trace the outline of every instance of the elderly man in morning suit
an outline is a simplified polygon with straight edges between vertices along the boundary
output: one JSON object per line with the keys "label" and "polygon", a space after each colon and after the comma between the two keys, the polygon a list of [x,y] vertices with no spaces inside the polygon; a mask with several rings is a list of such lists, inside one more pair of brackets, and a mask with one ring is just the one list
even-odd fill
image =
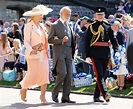
{"label": "elderly man in morning suit", "polygon": [[63,89],[62,100],[61,98],[62,103],[75,103],[75,101],[71,101],[69,97],[70,93],[71,82],[72,68],[72,58],[75,50],[74,49],[74,43],[72,30],[68,22],[70,22],[69,21],[71,14],[71,9],[69,7],[65,6],[60,11],[60,18],[53,24],[51,26],[48,37],[48,42],[52,44],[53,44],[53,71],[56,72],[57,76],[55,83],[55,85],[52,91],[52,100],[55,102],[59,102],[58,98],[58,94],[60,89],[63,83]]}

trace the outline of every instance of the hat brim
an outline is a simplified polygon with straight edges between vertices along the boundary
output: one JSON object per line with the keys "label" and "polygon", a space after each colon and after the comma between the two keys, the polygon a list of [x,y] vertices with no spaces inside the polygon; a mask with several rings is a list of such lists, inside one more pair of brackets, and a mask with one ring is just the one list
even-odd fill
{"label": "hat brim", "polygon": [[27,11],[22,15],[25,16],[30,16],[43,15],[47,15],[48,13],[54,11],[50,8],[45,9],[47,10],[36,12],[31,11],[33,10]]}
{"label": "hat brim", "polygon": [[81,18],[80,18],[81,21],[85,19]]}
{"label": "hat brim", "polygon": [[81,18],[79,19],[81,20],[88,20],[90,19],[86,16],[85,16]]}
{"label": "hat brim", "polygon": [[105,14],[105,12],[97,12],[94,14]]}
{"label": "hat brim", "polygon": [[24,13],[23,16],[31,16],[40,15],[44,15],[44,13],[42,12],[36,12],[28,11]]}

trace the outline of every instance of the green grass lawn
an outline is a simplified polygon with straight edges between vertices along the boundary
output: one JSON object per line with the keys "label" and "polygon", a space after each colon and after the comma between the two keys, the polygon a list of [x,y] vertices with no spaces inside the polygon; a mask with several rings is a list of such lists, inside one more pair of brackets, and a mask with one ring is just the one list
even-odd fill
{"label": "green grass lawn", "polygon": [[8,81],[1,80],[0,83],[0,85],[10,86],[19,87],[20,87],[20,86],[19,82],[15,81],[10,82]]}
{"label": "green grass lawn", "polygon": [[[113,89],[115,88],[109,89],[108,88],[108,92],[113,95],[116,96],[122,96],[127,97],[125,96],[130,97],[132,97],[133,99],[133,84],[127,84],[126,87],[127,88],[121,91],[115,90]],[[81,87],[77,88],[73,86],[71,87],[71,91],[81,93],[93,93],[95,88],[95,82],[90,86]],[[13,81],[15,82],[10,82],[2,80],[0,81],[0,85],[3,85],[16,87],[20,87],[20,86],[19,82]],[[54,85],[53,84],[49,84],[47,88],[49,90],[51,90],[52,89]]]}

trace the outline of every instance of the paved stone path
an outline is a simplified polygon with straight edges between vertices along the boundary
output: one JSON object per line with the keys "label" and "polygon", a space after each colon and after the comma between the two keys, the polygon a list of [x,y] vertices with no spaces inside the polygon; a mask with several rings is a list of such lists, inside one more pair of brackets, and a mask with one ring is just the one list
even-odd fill
{"label": "paved stone path", "polygon": [[[93,96],[91,95],[72,94],[71,95],[71,100],[74,100],[78,103],[74,104],[56,103],[54,103],[51,99],[51,92],[46,92],[46,96],[48,103],[49,101],[48,105],[45,105],[41,104],[39,99],[40,91],[30,90],[28,90],[27,97],[28,101],[25,103],[21,101],[19,94],[19,89],[8,88],[4,88],[0,87],[0,109],[133,109],[133,99],[121,98],[116,98],[112,97],[111,100],[111,102],[107,104],[108,103],[94,103],[93,100]],[[61,92],[59,95],[59,100],[61,97]]]}

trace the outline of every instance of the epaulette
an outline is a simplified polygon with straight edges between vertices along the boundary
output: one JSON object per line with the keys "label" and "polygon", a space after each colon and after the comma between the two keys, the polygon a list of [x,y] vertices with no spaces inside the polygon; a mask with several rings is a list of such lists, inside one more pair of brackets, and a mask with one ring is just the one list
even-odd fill
{"label": "epaulette", "polygon": [[92,26],[97,22],[95,21],[92,23],[90,23],[89,28],[92,24]]}
{"label": "epaulette", "polygon": [[110,26],[110,23],[106,20],[103,21],[103,22],[108,25]]}
{"label": "epaulette", "polygon": [[95,20],[94,22],[89,25],[92,25],[97,22]]}

